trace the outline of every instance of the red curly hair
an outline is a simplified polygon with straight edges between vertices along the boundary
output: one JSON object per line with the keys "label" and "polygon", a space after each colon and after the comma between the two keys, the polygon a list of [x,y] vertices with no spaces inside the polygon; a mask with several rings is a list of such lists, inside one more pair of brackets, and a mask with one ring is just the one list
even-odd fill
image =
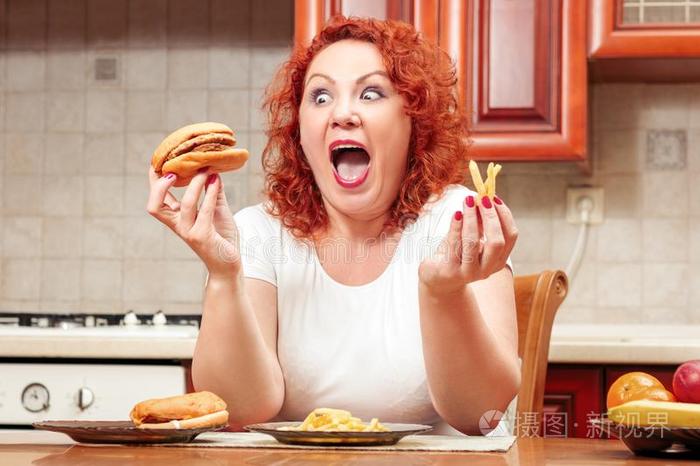
{"label": "red curly hair", "polygon": [[262,161],[265,173],[265,191],[270,201],[267,212],[281,220],[294,236],[300,239],[311,239],[328,228],[328,218],[320,192],[300,144],[299,111],[304,90],[304,80],[308,67],[315,56],[328,45],[347,39],[369,42],[378,48],[389,76],[396,90],[406,101],[405,111],[412,121],[406,174],[397,197],[390,209],[390,217],[384,226],[385,234],[401,229],[417,218],[423,206],[433,194],[440,194],[448,184],[463,182],[466,171],[468,141],[464,115],[459,109],[455,95],[456,73],[449,56],[423,37],[410,25],[404,22],[335,16],[307,47],[297,47],[267,89],[263,106],[268,114],[267,144],[263,152]]}

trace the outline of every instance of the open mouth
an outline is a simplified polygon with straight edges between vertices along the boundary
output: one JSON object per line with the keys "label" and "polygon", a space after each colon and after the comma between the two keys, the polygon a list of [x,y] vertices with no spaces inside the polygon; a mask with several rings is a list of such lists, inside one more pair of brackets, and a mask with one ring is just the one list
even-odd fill
{"label": "open mouth", "polygon": [[331,145],[331,159],[334,169],[334,174],[339,183],[346,187],[354,187],[359,185],[366,179],[369,169],[370,161],[370,157],[368,152],[362,145],[348,142],[338,141]]}

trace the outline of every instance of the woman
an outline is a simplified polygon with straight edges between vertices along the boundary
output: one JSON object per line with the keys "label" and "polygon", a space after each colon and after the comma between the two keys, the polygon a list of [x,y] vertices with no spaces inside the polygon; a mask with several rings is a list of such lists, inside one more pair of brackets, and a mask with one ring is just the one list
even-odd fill
{"label": "woman", "polygon": [[[500,199],[477,201],[475,193],[458,184],[465,177],[467,145],[463,117],[457,109],[454,93],[455,73],[448,57],[422,38],[407,24],[361,19],[336,18],[304,49],[296,49],[268,91],[269,140],[263,155],[268,201],[230,215],[220,176],[201,172],[192,180],[180,202],[168,191],[177,177],[171,173],[159,179],[152,171],[148,211],[178,234],[203,260],[209,272],[204,301],[201,328],[193,360],[193,381],[197,390],[212,390],[227,401],[233,427],[271,420],[301,420],[317,406],[347,409],[363,419],[377,417],[386,422],[434,423],[440,432],[449,432],[445,422],[464,434],[480,434],[479,418],[491,409],[503,412],[519,390],[520,378],[512,271],[506,266],[517,235],[510,211]],[[196,206],[204,188],[204,199],[198,211]]]}

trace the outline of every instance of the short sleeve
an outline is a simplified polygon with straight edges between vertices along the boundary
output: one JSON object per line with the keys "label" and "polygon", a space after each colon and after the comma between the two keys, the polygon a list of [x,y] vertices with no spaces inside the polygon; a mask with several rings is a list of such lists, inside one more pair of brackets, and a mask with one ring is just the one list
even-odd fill
{"label": "short sleeve", "polygon": [[[471,195],[476,197],[477,193],[462,185],[449,185],[441,197],[435,201],[430,212],[430,228],[431,236],[440,240],[447,236],[454,213],[459,210],[462,210],[464,201],[467,196]],[[513,273],[513,267],[511,258],[509,255],[506,264]]]}
{"label": "short sleeve", "polygon": [[277,286],[277,280],[272,251],[279,240],[279,235],[275,233],[275,228],[262,206],[260,204],[242,209],[233,216],[239,232],[240,252],[244,277],[263,280]]}

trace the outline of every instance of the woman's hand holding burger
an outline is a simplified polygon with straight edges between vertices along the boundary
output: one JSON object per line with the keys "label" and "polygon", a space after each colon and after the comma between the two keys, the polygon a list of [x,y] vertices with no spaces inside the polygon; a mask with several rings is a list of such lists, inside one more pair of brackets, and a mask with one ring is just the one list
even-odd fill
{"label": "woman's hand holding burger", "polygon": [[[166,138],[155,151],[149,171],[150,191],[146,210],[181,237],[202,260],[209,271],[210,279],[219,277],[228,280],[238,276],[241,267],[238,232],[226,199],[222,181],[217,172],[240,168],[247,161],[248,153],[243,149],[231,149],[235,141],[232,131],[224,125],[213,123],[200,123],[179,129]],[[180,202],[169,191],[170,187],[188,185]],[[203,189],[204,197],[202,204],[198,206]]]}

